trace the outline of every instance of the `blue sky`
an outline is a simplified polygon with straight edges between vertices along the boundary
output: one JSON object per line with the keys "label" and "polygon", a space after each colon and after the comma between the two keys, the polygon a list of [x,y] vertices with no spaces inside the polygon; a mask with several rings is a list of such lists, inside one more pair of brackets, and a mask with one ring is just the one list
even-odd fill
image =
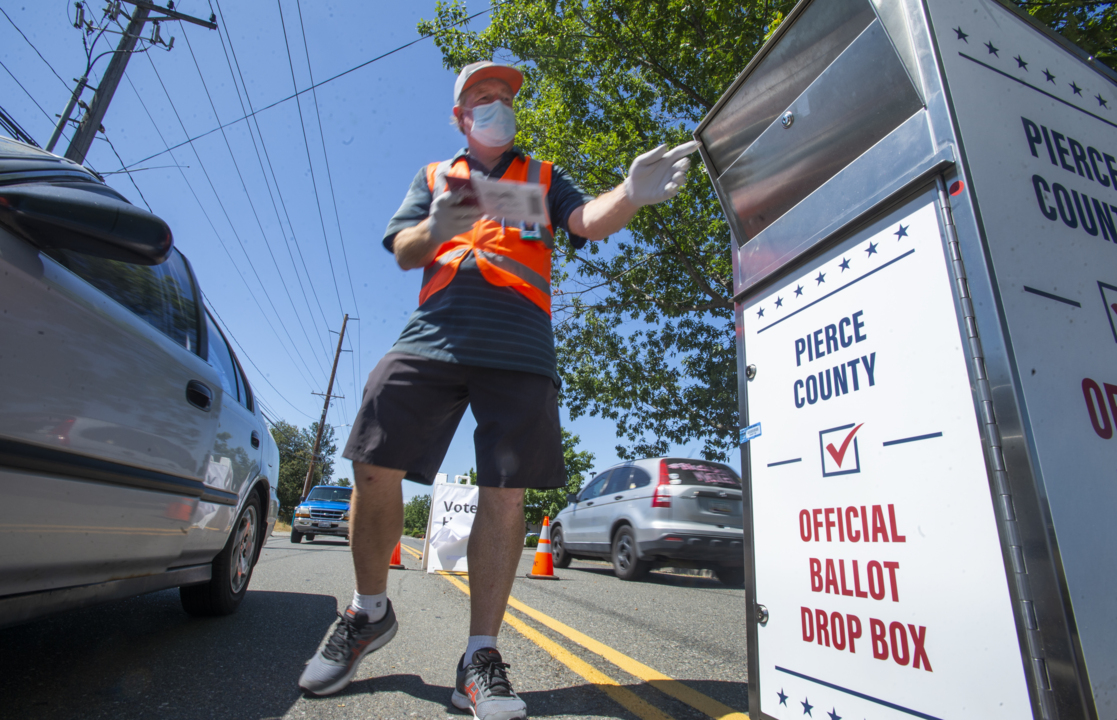
{"label": "blue sky", "polygon": [[[369,61],[417,39],[416,22],[434,16],[434,1],[395,3],[251,2],[180,0],[175,10],[204,19],[217,12],[218,31],[176,21],[161,25],[161,38],[176,37],[172,51],[159,48],[133,55],[103,123],[108,140],[97,138],[86,160],[124,196],[168,220],[177,246],[191,261],[207,299],[234,340],[234,347],[269,415],[304,427],[320,417],[324,392],[343,314],[352,316],[334,390],[346,397],[332,403],[328,418],[343,446],[367,374],[391,347],[417,302],[421,273],[401,271],[381,245],[382,232],[420,166],[452,156],[464,139],[450,124],[454,73],[444,68],[434,41],[426,39],[374,62]],[[0,106],[43,146],[87,62],[81,32],[73,27],[73,0],[27,1],[0,4],[7,17],[0,17]],[[597,471],[617,462],[615,425],[599,418],[570,419],[563,411],[565,427],[581,437],[580,448],[594,453]],[[474,467],[473,417],[467,412],[441,468],[452,476]],[[286,97],[365,63],[370,63],[291,100]],[[89,79],[93,86],[109,63],[107,55],[96,62]],[[115,47],[120,36],[110,34],[97,45],[97,54]],[[99,21],[105,2],[90,5],[85,17]],[[698,441],[672,450],[682,456],[697,454]],[[351,467],[338,455],[336,476],[351,476]],[[405,482],[405,498],[426,489]],[[54,150],[64,154],[70,131]],[[470,12],[484,11],[488,4],[473,3]],[[479,29],[489,20],[484,14],[474,21]]]}

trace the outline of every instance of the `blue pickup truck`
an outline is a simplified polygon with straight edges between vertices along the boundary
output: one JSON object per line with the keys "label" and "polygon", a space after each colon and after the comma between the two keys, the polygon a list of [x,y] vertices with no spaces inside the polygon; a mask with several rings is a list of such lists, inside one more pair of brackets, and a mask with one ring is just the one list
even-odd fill
{"label": "blue pickup truck", "polygon": [[313,487],[305,500],[295,508],[292,525],[291,543],[300,543],[304,537],[309,541],[320,535],[344,537],[348,542],[349,536],[349,517],[351,488],[327,485]]}

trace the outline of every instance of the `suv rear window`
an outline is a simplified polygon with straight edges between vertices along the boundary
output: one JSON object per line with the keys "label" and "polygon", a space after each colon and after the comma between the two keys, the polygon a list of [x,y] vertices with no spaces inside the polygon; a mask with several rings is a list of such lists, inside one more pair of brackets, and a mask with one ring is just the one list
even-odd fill
{"label": "suv rear window", "polygon": [[690,459],[677,459],[669,458],[664,460],[666,464],[668,476],[672,484],[690,485],[725,486],[737,488],[741,488],[741,480],[731,468],[723,464]]}
{"label": "suv rear window", "polygon": [[307,501],[332,502],[339,502],[346,503],[350,502],[351,488],[335,487],[317,487],[312,489],[307,498]]}

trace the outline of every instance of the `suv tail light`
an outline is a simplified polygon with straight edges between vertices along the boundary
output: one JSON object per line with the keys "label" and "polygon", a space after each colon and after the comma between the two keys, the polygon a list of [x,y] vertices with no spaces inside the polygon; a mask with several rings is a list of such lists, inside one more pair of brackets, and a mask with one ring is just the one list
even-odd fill
{"label": "suv tail light", "polygon": [[671,508],[671,496],[669,492],[670,480],[667,470],[667,465],[666,460],[660,460],[660,469],[658,482],[652,498],[652,508]]}

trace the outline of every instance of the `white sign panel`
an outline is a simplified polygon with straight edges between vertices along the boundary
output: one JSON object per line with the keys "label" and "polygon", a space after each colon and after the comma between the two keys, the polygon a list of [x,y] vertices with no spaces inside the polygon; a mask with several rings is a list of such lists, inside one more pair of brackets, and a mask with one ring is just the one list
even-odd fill
{"label": "white sign panel", "polygon": [[1030,428],[1080,642],[1097,708],[1105,714],[1117,706],[1117,522],[1112,521],[1117,495],[1114,469],[1117,459],[1117,187],[1117,86],[999,5],[987,2],[944,0],[931,5],[939,47],[986,236],[1027,411]]}
{"label": "white sign panel", "polygon": [[987,476],[933,193],[927,193],[846,241],[744,309],[746,359],[758,369],[748,388],[749,421],[763,423],[763,435],[750,440],[757,602],[767,607],[771,616],[758,635],[761,711],[776,718],[1029,718],[1031,712]]}
{"label": "white sign panel", "polygon": [[479,491],[478,486],[437,483],[433,485],[432,501],[423,561],[424,568],[429,572],[445,571],[468,572],[467,553],[469,537],[477,507]]}

